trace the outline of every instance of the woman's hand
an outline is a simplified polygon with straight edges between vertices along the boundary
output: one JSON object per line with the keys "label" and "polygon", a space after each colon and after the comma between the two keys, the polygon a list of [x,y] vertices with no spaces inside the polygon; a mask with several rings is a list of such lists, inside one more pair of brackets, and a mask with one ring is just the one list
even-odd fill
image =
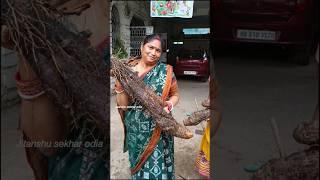
{"label": "woman's hand", "polygon": [[116,96],[117,108],[123,109],[121,110],[126,111],[130,101],[129,97],[125,91],[124,90],[121,84],[118,80],[116,80],[115,87],[115,92],[117,93]]}
{"label": "woman's hand", "polygon": [[118,80],[116,80],[115,85],[115,92],[118,94],[120,94],[124,92],[124,90],[121,84]]}
{"label": "woman's hand", "polygon": [[166,101],[165,103],[164,112],[165,110],[168,114],[169,113],[173,110],[173,103],[169,101]]}

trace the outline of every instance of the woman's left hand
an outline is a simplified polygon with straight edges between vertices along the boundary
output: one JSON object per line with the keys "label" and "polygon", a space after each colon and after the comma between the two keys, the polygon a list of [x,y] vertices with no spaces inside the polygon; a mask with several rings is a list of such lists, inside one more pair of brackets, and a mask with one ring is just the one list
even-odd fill
{"label": "woman's left hand", "polygon": [[165,104],[164,110],[168,113],[170,113],[171,112],[173,108],[173,104],[169,101],[166,101]]}
{"label": "woman's left hand", "polygon": [[163,110],[169,114],[170,112],[168,108],[168,106],[166,106],[162,109],[165,109]]}

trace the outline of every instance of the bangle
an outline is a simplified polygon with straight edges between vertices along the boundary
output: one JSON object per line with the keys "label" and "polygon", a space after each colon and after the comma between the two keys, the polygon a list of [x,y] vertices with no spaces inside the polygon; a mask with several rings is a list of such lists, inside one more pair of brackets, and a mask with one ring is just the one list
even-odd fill
{"label": "bangle", "polygon": [[30,95],[23,94],[20,90],[17,90],[18,95],[23,99],[27,100],[31,100],[36,98],[40,96],[46,92],[43,90],[40,92],[36,94]]}
{"label": "bangle", "polygon": [[116,83],[115,86],[115,88],[114,89],[117,94],[123,93],[124,91],[124,90],[121,84],[120,83]]}
{"label": "bangle", "polygon": [[115,92],[118,94],[120,94],[124,92],[124,90],[123,89],[119,91],[115,89]]}
{"label": "bangle", "polygon": [[173,103],[170,101],[165,101],[171,105],[168,107],[168,111],[169,109],[170,113],[173,109]]}

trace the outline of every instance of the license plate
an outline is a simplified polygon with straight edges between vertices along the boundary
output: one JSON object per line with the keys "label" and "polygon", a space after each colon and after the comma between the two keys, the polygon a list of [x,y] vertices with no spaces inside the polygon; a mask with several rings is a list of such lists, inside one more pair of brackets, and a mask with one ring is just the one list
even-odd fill
{"label": "license plate", "polygon": [[187,75],[196,75],[198,73],[195,71],[184,71],[184,74]]}
{"label": "license plate", "polygon": [[244,39],[261,40],[276,40],[276,32],[274,31],[262,31],[252,30],[248,30],[238,29],[237,32],[237,38],[240,39]]}

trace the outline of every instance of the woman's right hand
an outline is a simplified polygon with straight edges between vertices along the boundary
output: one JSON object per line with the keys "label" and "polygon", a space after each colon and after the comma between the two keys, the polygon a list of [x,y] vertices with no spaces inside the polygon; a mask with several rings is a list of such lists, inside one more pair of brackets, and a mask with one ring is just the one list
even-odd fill
{"label": "woman's right hand", "polygon": [[127,106],[129,105],[129,97],[125,91],[124,90],[124,89],[121,84],[118,80],[116,80],[115,85],[115,91],[117,94],[116,93],[117,108],[120,108],[125,111],[127,110]]}
{"label": "woman's right hand", "polygon": [[115,92],[118,94],[120,94],[124,92],[123,86],[121,84],[118,80],[116,80],[115,85]]}

